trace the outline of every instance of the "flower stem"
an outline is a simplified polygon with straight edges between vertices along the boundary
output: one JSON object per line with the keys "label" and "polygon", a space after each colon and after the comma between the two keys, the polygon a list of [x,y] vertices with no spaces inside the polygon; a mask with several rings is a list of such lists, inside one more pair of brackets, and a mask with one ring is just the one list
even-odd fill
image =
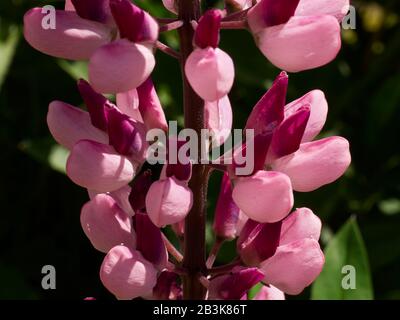
{"label": "flower stem", "polygon": [[168,46],[159,41],[157,41],[156,44],[156,48],[160,50],[166,54],[178,59],[180,59],[180,53],[176,51]]}
{"label": "flower stem", "polygon": [[183,259],[183,257],[179,250],[175,248],[175,247],[164,234],[162,234],[163,240],[167,249],[167,250],[174,258],[178,263],[181,263]]}
{"label": "flower stem", "polygon": [[[185,220],[184,253],[183,267],[187,270],[187,275],[183,277],[183,291],[184,299],[190,299],[201,300],[205,298],[206,294],[206,289],[199,279],[199,275],[205,275],[206,271],[205,260],[205,233],[206,211],[207,187],[209,175],[209,171],[205,165],[195,164],[193,167],[192,176],[189,185],[193,193],[193,205],[191,210]],[[181,60],[181,66],[183,82],[183,90],[185,127],[195,130],[200,138],[200,131],[204,126],[204,103],[200,97],[193,91],[186,78],[184,71],[185,62],[187,58],[193,50],[193,44],[192,44],[194,33],[191,21],[199,19],[201,12],[200,0],[179,0],[178,5],[179,11],[178,18],[184,22],[183,26],[179,29]],[[198,150],[201,150],[201,141],[199,141]]]}
{"label": "flower stem", "polygon": [[224,242],[224,240],[219,238],[216,238],[215,242],[210,252],[206,262],[206,265],[208,269],[211,269],[215,261],[219,251],[221,247]]}

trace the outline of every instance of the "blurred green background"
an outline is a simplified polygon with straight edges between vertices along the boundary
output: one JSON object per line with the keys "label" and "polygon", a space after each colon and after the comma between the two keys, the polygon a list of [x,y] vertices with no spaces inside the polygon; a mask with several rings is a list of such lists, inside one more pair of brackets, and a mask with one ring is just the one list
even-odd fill
{"label": "blurred green background", "polygon": [[[343,30],[343,48],[336,60],[323,68],[290,75],[289,102],[315,88],[324,90],[329,103],[329,116],[323,135],[342,135],[350,141],[353,160],[350,170],[338,181],[313,193],[295,194],[296,206],[307,206],[320,216],[324,224],[321,242],[324,247],[328,246],[326,268],[312,289],[308,289],[297,298],[325,298],[344,299],[351,298],[400,299],[400,293],[400,82],[400,4],[398,0],[367,1],[352,1],[357,10],[357,30]],[[49,102],[57,99],[76,105],[82,105],[75,83],[75,77],[85,73],[85,64],[67,62],[43,55],[30,47],[21,36],[23,15],[29,8],[48,4],[63,7],[62,1],[11,0],[0,2],[0,234],[0,299],[81,299],[87,296],[111,298],[99,281],[98,272],[103,255],[93,249],[81,230],[79,220],[80,208],[88,199],[86,192],[71,182],[63,173],[64,150],[56,146],[48,131],[45,120]],[[234,110],[235,128],[241,128],[255,103],[269,86],[279,70],[269,64],[256,47],[250,34],[245,31],[229,31],[223,31],[221,47],[234,58],[237,74],[234,87],[230,95]],[[157,52],[158,65],[154,73],[154,79],[168,118],[182,120],[181,81],[177,61]],[[355,265],[357,272],[357,290],[344,291],[339,286],[342,278],[341,267],[346,264]],[[45,291],[41,286],[41,267],[48,264],[55,265],[57,272],[57,289]],[[137,2],[159,18],[169,16],[159,0]],[[210,183],[209,214],[211,218],[218,192],[220,176],[216,173]],[[223,248],[218,263],[228,262],[233,256],[234,243],[228,243]],[[162,36],[162,40],[173,47],[177,46],[177,35],[173,32]],[[212,244],[212,235],[208,233],[208,245]],[[207,1],[211,5],[216,1]]]}

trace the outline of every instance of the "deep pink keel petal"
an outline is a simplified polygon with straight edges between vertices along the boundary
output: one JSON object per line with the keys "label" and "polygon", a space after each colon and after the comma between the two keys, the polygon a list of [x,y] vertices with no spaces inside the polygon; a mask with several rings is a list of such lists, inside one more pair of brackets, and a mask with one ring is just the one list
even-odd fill
{"label": "deep pink keel petal", "polygon": [[148,78],[155,65],[155,60],[152,51],[145,46],[133,43],[125,39],[121,39],[103,46],[96,50],[90,60],[89,65],[89,76],[90,82],[96,91],[103,93],[116,93],[125,92],[136,88]]}
{"label": "deep pink keel petal", "polygon": [[293,205],[293,193],[289,177],[282,173],[269,171],[259,171],[250,177],[239,178],[236,182],[233,191],[233,199],[240,209],[249,217],[254,220],[262,223],[271,222],[276,222],[284,218],[289,212]]}
{"label": "deep pink keel petal", "polygon": [[193,195],[191,190],[187,187],[178,183],[175,178],[167,178],[167,179],[154,182],[151,186],[146,197],[146,208],[150,218],[156,226],[161,227],[179,222],[183,220],[189,212],[192,206],[193,200]]}
{"label": "deep pink keel petal", "polygon": [[106,253],[115,246],[122,244],[130,248],[135,248],[136,238],[135,233],[132,227],[130,218],[117,204],[115,200],[111,196],[104,194],[99,194],[83,206],[80,218],[82,228],[94,247],[98,250]]}
{"label": "deep pink keel petal", "polygon": [[317,241],[313,239],[304,239],[278,247],[276,254],[262,263],[260,268],[265,275],[264,282],[272,285],[286,293],[292,295],[296,295],[300,293],[315,280],[322,270],[324,263],[324,256]]}
{"label": "deep pink keel petal", "polygon": [[307,142],[311,141],[319,134],[323,127],[326,121],[328,110],[328,104],[325,97],[324,93],[320,90],[314,90],[309,92],[300,98],[290,103],[285,106],[285,118],[289,117],[296,112],[305,105],[308,105],[310,108],[310,116],[306,126],[304,134],[302,138],[302,142]]}
{"label": "deep pink keel petal", "polygon": [[137,251],[131,249],[124,246],[116,246],[110,250],[104,259],[100,271],[100,278],[104,286],[119,299],[125,299],[123,300],[133,299],[140,296],[146,296],[152,293],[152,291],[157,281],[157,271],[151,263],[144,259],[142,255]]}
{"label": "deep pink keel petal", "polygon": [[188,58],[185,65],[185,74],[191,86],[201,98],[207,101],[215,101],[220,99],[227,95],[233,84],[235,71],[233,62],[229,55],[217,47],[216,49],[210,47],[203,49],[197,49],[192,52]]}
{"label": "deep pink keel petal", "polygon": [[272,163],[273,169],[284,173],[290,177],[294,190],[302,192],[307,192],[315,190],[324,185],[331,183],[344,174],[351,162],[351,157],[349,147],[349,143],[345,138],[335,136],[319,140],[302,144],[297,152],[279,159]]}
{"label": "deep pink keel petal", "polygon": [[107,26],[94,21],[83,19],[74,12],[70,11],[56,10],[56,29],[46,29],[42,27],[42,19],[47,15],[42,13],[42,8],[34,8],[27,12],[24,17],[24,36],[28,43],[37,50],[49,55],[61,58],[76,60],[88,60],[96,49],[110,41],[112,36],[111,29]]}
{"label": "deep pink keel petal", "polygon": [[47,124],[52,135],[57,142],[69,150],[80,140],[87,139],[102,143],[108,143],[108,138],[107,134],[96,128],[92,124],[88,113],[80,109],[66,103],[59,101],[53,101],[49,106],[47,117]]}
{"label": "deep pink keel petal", "polygon": [[323,15],[330,15],[336,17],[340,22],[345,15],[346,15],[349,10],[350,0],[334,0],[336,1],[328,0],[300,0],[295,13],[296,16],[300,16]]}
{"label": "deep pink keel petal", "polygon": [[67,162],[67,174],[73,182],[83,187],[101,192],[115,191],[129,183],[133,178],[136,172],[138,165],[132,163],[125,157],[118,154],[113,147],[88,140],[81,140],[73,147]]}
{"label": "deep pink keel petal", "polygon": [[340,26],[338,22],[333,16],[326,15],[320,16],[293,16],[287,23],[267,28],[255,35],[258,40],[258,45],[263,54],[276,66],[281,69],[291,72],[296,72],[316,68],[325,65],[334,59],[338,53],[341,46],[340,31]]}

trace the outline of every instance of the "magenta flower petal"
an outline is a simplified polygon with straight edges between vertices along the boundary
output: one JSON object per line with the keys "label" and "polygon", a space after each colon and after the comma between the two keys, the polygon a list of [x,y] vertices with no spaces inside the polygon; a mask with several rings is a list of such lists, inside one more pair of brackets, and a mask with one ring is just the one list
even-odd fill
{"label": "magenta flower petal", "polygon": [[290,103],[285,106],[285,118],[287,118],[296,112],[305,105],[310,105],[310,116],[306,126],[304,134],[302,138],[302,142],[307,142],[311,141],[319,134],[323,127],[326,121],[328,110],[328,104],[325,97],[324,93],[320,90],[312,90],[302,97]]}
{"label": "magenta flower petal", "polygon": [[263,279],[264,275],[261,271],[256,268],[237,268],[232,271],[231,274],[217,277],[211,280],[210,284],[209,293],[209,299],[212,300],[218,299],[229,300],[239,300],[243,298],[251,288]]}
{"label": "magenta flower petal", "polygon": [[75,8],[72,2],[72,0],[65,0],[65,5],[64,10],[67,11],[75,11]]}
{"label": "magenta flower petal", "polygon": [[100,272],[100,278],[104,286],[119,299],[127,300],[136,298],[140,296],[146,296],[152,293],[152,291],[157,281],[157,271],[152,264],[145,259],[143,257],[138,251],[122,246],[116,246],[109,251],[103,261]]}
{"label": "magenta flower petal", "polygon": [[148,145],[145,139],[145,129],[143,124],[136,122],[115,108],[108,110],[108,126],[109,142],[115,149],[120,154],[128,156],[136,161],[143,162]]}
{"label": "magenta flower petal", "polygon": [[116,93],[125,92],[138,87],[141,84],[148,78],[155,65],[155,60],[152,51],[148,48],[142,45],[132,43],[125,39],[112,42],[97,49],[92,56],[89,63],[89,76],[90,82],[95,90],[102,93]]}
{"label": "magenta flower petal", "polygon": [[298,208],[282,221],[279,245],[284,245],[288,244],[292,242],[306,238],[311,238],[318,241],[320,236],[321,230],[321,221],[310,209],[306,208]]}
{"label": "magenta flower petal", "polygon": [[302,144],[297,152],[279,159],[272,163],[273,169],[281,172],[290,177],[294,190],[302,192],[307,192],[315,190],[324,185],[331,183],[343,175],[349,166],[351,161],[351,157],[349,147],[349,143],[345,138],[335,136]]}
{"label": "magenta flower petal", "polygon": [[160,270],[166,268],[168,260],[168,255],[167,251],[162,235],[161,230],[152,223],[147,214],[138,212],[133,219],[136,232],[137,246],[137,250],[141,252],[144,258],[151,263]]}
{"label": "magenta flower petal", "polygon": [[266,286],[264,285],[256,295],[253,300],[285,300],[285,296],[283,292],[275,287],[271,285],[270,286]]}
{"label": "magenta flower petal", "polygon": [[220,49],[209,47],[205,49],[197,49],[192,52],[188,58],[185,65],[185,74],[190,84],[196,93],[203,99],[207,101],[215,101],[220,99],[227,95],[233,84],[235,71],[233,62],[229,55]]}
{"label": "magenta flower petal", "polygon": [[333,16],[325,15],[320,16],[294,16],[288,22],[284,24],[266,28],[257,34],[258,45],[263,54],[276,66],[281,69],[291,72],[296,72],[316,68],[325,65],[334,59],[338,53],[341,46],[340,31],[340,26],[337,20]]}
{"label": "magenta flower petal", "polygon": [[125,92],[121,93],[117,93],[116,98],[116,103],[119,110],[123,113],[127,115],[134,120],[142,123],[144,122],[141,114],[139,108],[139,98],[138,93],[136,89],[132,89],[132,90]]}
{"label": "magenta flower petal", "polygon": [[189,212],[192,206],[193,200],[193,195],[191,190],[187,186],[182,185],[173,178],[167,178],[167,179],[154,182],[151,186],[146,197],[146,208],[150,218],[155,225],[159,227],[163,227],[167,225],[173,224],[183,220]]}
{"label": "magenta flower petal", "polygon": [[244,226],[237,242],[237,250],[243,262],[249,266],[258,266],[263,261],[273,256],[280,244],[281,231],[282,225],[281,221],[274,223],[265,223],[261,224],[249,219]]}
{"label": "magenta flower petal", "polygon": [[254,6],[248,11],[247,16],[248,23],[250,28],[253,33],[258,33],[264,28],[282,24],[286,23],[295,13],[297,7],[299,3],[299,0],[282,0],[278,1],[272,0],[261,0]]}
{"label": "magenta flower petal", "polygon": [[92,244],[97,250],[106,253],[115,246],[122,244],[130,248],[135,248],[136,242],[135,232],[132,227],[130,218],[117,204],[111,196],[104,194],[99,194],[83,206],[80,218],[82,228]]}
{"label": "magenta flower petal", "polygon": [[296,295],[300,293],[315,280],[322,270],[324,263],[324,256],[317,241],[313,239],[303,239],[278,247],[275,255],[262,263],[260,268],[265,275],[263,282],[270,284],[290,295]]}
{"label": "magenta flower petal", "polygon": [[109,5],[109,0],[71,0],[71,1],[76,12],[81,18],[96,21],[102,23],[111,23],[112,19],[111,13]]}
{"label": "magenta flower petal", "polygon": [[198,25],[195,31],[194,40],[195,45],[203,49],[209,47],[217,48],[219,43],[220,33],[220,27],[222,18],[222,14],[221,10],[216,9],[212,9],[205,12],[199,20]]}
{"label": "magenta flower petal", "polygon": [[130,203],[134,211],[139,211],[145,209],[145,201],[147,193],[150,188],[152,184],[152,177],[151,179],[152,174],[151,170],[146,170],[136,177],[132,185],[131,194],[130,192],[129,199]]}
{"label": "magenta flower petal", "polygon": [[73,147],[67,162],[67,174],[73,182],[83,187],[101,192],[115,191],[129,183],[133,178],[136,172],[138,165],[132,163],[125,157],[118,154],[113,147],[103,144],[88,140],[81,140]]}
{"label": "magenta flower petal", "polygon": [[87,107],[93,126],[104,131],[107,131],[108,123],[108,117],[107,113],[108,109],[113,107],[109,101],[102,95],[96,92],[88,82],[84,79],[80,79],[77,84],[80,93]]}
{"label": "magenta flower petal", "polygon": [[109,0],[112,14],[118,27],[121,38],[125,38],[133,42],[148,42],[153,43],[157,40],[159,28],[158,23],[146,12],[135,5],[129,0]]}
{"label": "magenta flower petal", "polygon": [[102,143],[108,143],[108,138],[107,134],[92,126],[89,114],[82,110],[66,103],[59,101],[53,101],[49,106],[47,117],[47,124],[52,135],[57,142],[69,150],[80,140],[87,139]]}
{"label": "magenta flower petal", "polygon": [[270,171],[259,171],[250,177],[239,178],[233,190],[233,199],[238,206],[247,216],[256,221],[263,223],[270,222],[276,222],[284,218],[289,213],[294,201],[292,189],[289,177],[282,173]]}
{"label": "magenta flower petal", "polygon": [[344,16],[348,13],[349,9],[350,1],[348,0],[334,0],[336,1],[328,0],[300,0],[295,13],[296,16],[301,16],[324,15],[330,15],[336,17],[340,22]]}
{"label": "magenta flower petal", "polygon": [[211,131],[212,137],[212,146],[215,147],[221,146],[229,138],[232,129],[233,117],[231,105],[228,96],[226,96],[216,101],[206,101],[204,106],[205,112],[205,127]]}
{"label": "magenta flower petal", "polygon": [[307,124],[309,120],[311,111],[309,105],[305,105],[300,108],[294,113],[285,119],[276,129],[273,136],[270,149],[271,151],[271,156],[274,158],[279,158],[291,154],[295,152],[299,149]]}
{"label": "magenta flower petal", "polygon": [[168,130],[168,126],[162,106],[158,96],[151,78],[148,78],[144,83],[140,85],[137,89],[139,100],[139,109],[142,116],[147,129],[149,130],[154,129],[160,129],[166,131]]}
{"label": "magenta flower petal", "polygon": [[221,182],[220,192],[217,203],[214,216],[213,230],[217,236],[223,239],[235,239],[237,232],[237,225],[239,217],[239,212],[240,210],[235,203],[232,198],[232,188],[228,173],[225,173]]}
{"label": "magenta flower petal", "polygon": [[168,271],[164,271],[160,273],[160,274],[157,280],[157,285],[154,287],[153,292],[152,299],[159,300],[182,300],[182,288],[178,285],[178,281],[179,277],[176,273]]}
{"label": "magenta flower petal", "polygon": [[30,45],[37,50],[46,54],[57,57],[74,60],[84,60],[89,59],[96,49],[107,43],[111,40],[112,34],[111,29],[107,26],[94,21],[86,20],[79,17],[75,12],[59,10],[56,10],[56,29],[44,29],[42,26],[42,19],[46,15],[42,13],[42,8],[33,8],[24,15],[24,34],[25,38]]}
{"label": "magenta flower petal", "polygon": [[271,87],[257,103],[248,118],[245,129],[254,129],[256,135],[267,132],[271,132],[284,120],[284,109],[288,84],[288,76],[285,72],[281,72],[275,80]]}

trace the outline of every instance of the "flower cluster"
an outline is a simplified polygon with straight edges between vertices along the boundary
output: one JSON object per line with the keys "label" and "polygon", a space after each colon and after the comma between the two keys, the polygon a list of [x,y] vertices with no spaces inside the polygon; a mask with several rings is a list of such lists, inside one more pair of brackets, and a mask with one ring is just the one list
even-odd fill
{"label": "flower cluster", "polygon": [[[66,0],[65,10],[55,10],[56,29],[43,28],[42,22],[44,15],[41,8],[33,8],[24,16],[24,36],[31,46],[48,55],[73,60],[88,60],[89,80],[80,79],[77,86],[88,111],[60,101],[50,102],[47,118],[48,127],[55,140],[70,151],[66,169],[68,177],[76,184],[87,189],[90,199],[82,208],[80,219],[83,230],[94,247],[106,255],[100,269],[100,278],[105,287],[119,299],[182,299],[183,288],[179,277],[186,274],[181,255],[172,245],[161,230],[170,225],[181,240],[185,240],[184,222],[198,196],[189,186],[194,168],[187,154],[185,162],[165,163],[159,176],[145,160],[149,145],[145,135],[152,129],[167,131],[168,125],[151,76],[155,64],[154,51],[159,49],[171,54],[172,49],[158,43],[159,32],[189,24],[193,30],[193,48],[185,58],[175,51],[172,55],[181,57],[185,77],[193,90],[204,102],[204,127],[213,130],[212,145],[216,147],[225,143],[232,128],[232,109],[228,95],[234,82],[235,66],[229,55],[218,47],[221,28],[235,28],[243,26],[249,29],[262,53],[277,67],[288,72],[296,72],[322,66],[334,59],[340,48],[340,21],[348,10],[349,0],[263,0],[253,1],[225,0],[225,10],[212,9],[204,12],[197,21],[174,20],[169,26],[158,21],[129,0]],[[254,107],[244,129],[254,130],[254,170],[246,176],[236,175],[237,163],[222,165],[218,168],[224,171],[213,227],[217,242],[236,239],[238,257],[231,266],[212,268],[215,257],[212,253],[207,261],[205,274],[199,276],[206,289],[208,299],[247,299],[248,290],[260,282],[264,285],[254,299],[284,299],[284,293],[295,295],[312,283],[322,270],[324,257],[319,245],[321,221],[308,207],[293,210],[294,200],[293,191],[310,192],[336,180],[345,172],[351,161],[348,141],[340,136],[314,140],[326,122],[328,105],[323,92],[315,89],[291,103],[286,102],[288,75],[282,70],[271,87]],[[173,13],[179,14],[181,0],[163,0],[164,7]],[[174,144],[180,151],[185,142],[170,136],[167,145]],[[245,153],[248,140],[233,151]],[[105,94],[115,95],[115,101],[108,99]]]}

